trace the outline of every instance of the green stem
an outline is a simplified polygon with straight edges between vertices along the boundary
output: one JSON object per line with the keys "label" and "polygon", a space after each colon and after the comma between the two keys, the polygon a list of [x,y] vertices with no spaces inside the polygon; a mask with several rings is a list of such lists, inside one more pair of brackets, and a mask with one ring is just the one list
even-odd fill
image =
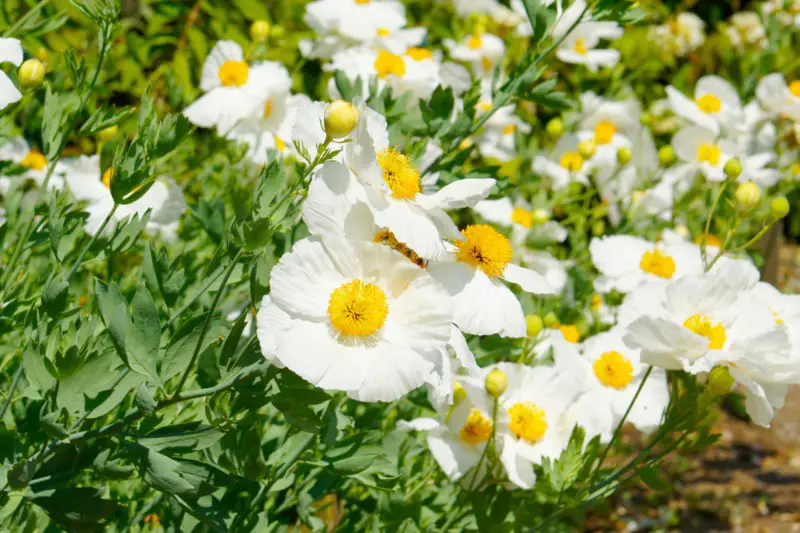
{"label": "green stem", "polygon": [[499,403],[497,398],[494,398],[492,421],[492,432],[489,440],[481,455],[480,459],[473,472],[469,485],[469,491],[473,491],[476,487],[477,478],[483,463],[489,452],[490,447],[493,448],[496,434],[498,407]]}
{"label": "green stem", "polygon": [[[705,225],[704,234],[702,237],[701,246],[701,254],[703,263],[707,265],[706,245],[710,231],[711,223],[719,202],[727,186],[728,182],[726,179],[721,185],[713,202]],[[710,265],[706,270],[706,271],[710,270]],[[719,252],[722,253],[724,249]]]}
{"label": "green stem", "polygon": [[199,298],[205,294],[210,287],[222,274],[224,270],[220,269],[192,296],[193,297],[170,318],[164,329],[171,327],[179,317],[189,309]]}
{"label": "green stem", "polygon": [[119,205],[115,202],[111,210],[101,224],[98,230],[92,236],[90,240],[80,253],[77,260],[66,276],[65,281],[69,281],[80,267],[86,254],[96,242],[105,229],[108,224],[115,213]]}
{"label": "green stem", "polygon": [[13,395],[18,385],[22,375],[23,371],[23,366],[21,362],[15,374],[10,388],[7,394],[8,394],[3,406],[0,410],[0,421],[3,417],[11,403]]}

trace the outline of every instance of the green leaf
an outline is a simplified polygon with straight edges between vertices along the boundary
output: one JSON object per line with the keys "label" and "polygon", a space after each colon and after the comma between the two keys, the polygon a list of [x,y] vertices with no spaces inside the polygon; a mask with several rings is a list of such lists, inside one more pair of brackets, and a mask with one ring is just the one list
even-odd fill
{"label": "green leaf", "polygon": [[125,335],[131,326],[131,319],[129,314],[127,302],[115,284],[107,285],[99,280],[95,280],[95,293],[101,318],[109,333],[112,343],[121,359],[130,367],[125,343]]}
{"label": "green leaf", "polygon": [[107,449],[101,452],[97,455],[92,463],[93,470],[106,479],[118,480],[129,479],[134,471],[133,465],[124,465],[118,460],[113,460],[109,461],[111,450]]}
{"label": "green leaf", "polygon": [[80,103],[80,99],[77,93],[72,91],[65,93],[53,93],[49,83],[46,89],[45,102],[43,110],[42,137],[45,158],[52,162],[66,141],[65,137],[69,132],[65,125],[69,116],[77,110]]}
{"label": "green leaf", "polygon": [[23,358],[22,362],[26,379],[30,385],[40,392],[49,391],[55,382],[55,377],[48,371],[44,361],[44,355],[38,351],[29,344],[23,354]]}
{"label": "green leaf", "polygon": [[124,108],[118,111],[115,107],[110,108],[100,108],[91,115],[81,127],[78,133],[82,135],[90,135],[98,132],[102,130],[113,126],[123,121],[133,114],[134,109],[129,107]]}
{"label": "green leaf", "polygon": [[185,453],[191,453],[205,449],[211,446],[223,437],[223,433],[214,428],[202,424],[198,422],[187,423],[163,427],[143,437],[137,438],[140,444],[158,452],[167,452],[176,454]]}
{"label": "green leaf", "polygon": [[64,273],[60,272],[51,274],[45,284],[42,290],[42,309],[51,316],[56,317],[65,309],[69,295],[69,285],[65,280]]}
{"label": "green leaf", "polygon": [[129,444],[128,447],[138,471],[145,483],[158,490],[171,494],[181,495],[194,493],[195,489],[192,484],[177,473],[180,463],[164,455],[137,444]]}
{"label": "green leaf", "polygon": [[145,287],[141,286],[137,291],[131,304],[131,317],[134,322],[128,322],[127,330],[125,335],[129,366],[133,371],[149,377],[157,383],[159,382],[157,367],[160,346],[161,328],[157,310],[151,296]]}
{"label": "green leaf", "polygon": [[28,497],[30,501],[43,509],[51,519],[60,524],[74,530],[93,530],[102,527],[104,521],[112,516],[119,508],[117,502],[101,498],[104,491],[87,487],[79,488],[59,488],[36,493]]}
{"label": "green leaf", "polygon": [[643,482],[649,487],[654,490],[663,492],[669,490],[671,486],[669,482],[661,477],[659,468],[655,466],[649,466],[638,469],[638,473]]}
{"label": "green leaf", "polygon": [[[191,318],[181,324],[170,340],[161,367],[161,378],[166,381],[185,370],[191,359],[200,336],[206,315],[202,314]],[[207,334],[204,339],[199,351],[201,353],[218,340],[212,336]]]}
{"label": "green leaf", "polygon": [[135,404],[140,411],[147,414],[153,413],[156,408],[156,404],[146,384],[142,382],[136,390],[135,399]]}
{"label": "green leaf", "polygon": [[298,428],[311,433],[315,433],[319,432],[323,425],[322,421],[318,415],[311,408],[304,404],[295,402],[280,395],[272,400],[273,405],[283,413],[288,423]]}

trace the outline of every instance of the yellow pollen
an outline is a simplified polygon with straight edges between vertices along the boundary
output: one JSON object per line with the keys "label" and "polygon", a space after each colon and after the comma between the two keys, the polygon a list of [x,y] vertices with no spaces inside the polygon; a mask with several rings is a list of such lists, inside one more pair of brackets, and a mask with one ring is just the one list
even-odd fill
{"label": "yellow pollen", "polygon": [[483,46],[482,37],[478,34],[472,34],[468,41],[467,46],[471,49],[478,49]]}
{"label": "yellow pollen", "polygon": [[593,294],[591,301],[591,308],[594,312],[599,311],[602,305],[603,301],[601,296],[597,294]]}
{"label": "yellow pollen", "polygon": [[778,325],[784,324],[784,320],[781,318],[780,317],[778,313],[771,309],[770,310],[772,314],[775,319],[775,323]]}
{"label": "yellow pollen", "polygon": [[488,57],[485,56],[481,58],[481,65],[483,69],[483,70],[487,71],[491,69],[493,65],[492,60]]}
{"label": "yellow pollen", "polygon": [[457,260],[465,263],[473,267],[481,269],[488,277],[495,277],[501,275],[512,258],[513,252],[509,240],[489,225],[478,224],[468,226],[463,230],[466,240],[453,242],[458,250],[456,256]]}
{"label": "yellow pollen", "polygon": [[523,439],[532,444],[534,444],[544,436],[548,427],[545,412],[536,405],[529,402],[522,402],[514,405],[507,411],[510,418],[509,428],[514,435],[519,439]]}
{"label": "yellow pollen", "polygon": [[355,0],[355,3],[358,4],[362,5],[370,3],[371,0]]}
{"label": "yellow pollen", "polygon": [[715,114],[720,112],[721,108],[721,102],[719,98],[715,96],[710,94],[706,94],[696,99],[696,103],[700,110],[708,114]]}
{"label": "yellow pollen", "polygon": [[595,127],[594,132],[594,143],[597,145],[601,145],[608,144],[612,141],[613,137],[616,132],[616,127],[611,121],[599,121]]}
{"label": "yellow pollen", "polygon": [[474,445],[488,441],[491,436],[493,426],[492,421],[477,408],[472,408],[466,422],[459,432],[459,436],[461,440]]}
{"label": "yellow pollen", "polygon": [[508,124],[510,125],[506,125],[503,129],[503,134],[505,135],[509,135],[514,133],[516,129],[516,125],[512,124]]}
{"label": "yellow pollen", "polygon": [[106,187],[110,189],[110,185],[111,179],[113,175],[113,168],[109,168],[104,171],[104,172],[102,176],[102,182]]}
{"label": "yellow pollen", "polygon": [[279,152],[283,152],[284,151],[286,147],[286,143],[280,137],[276,136],[275,137],[276,150]]}
{"label": "yellow pollen", "polygon": [[417,61],[421,61],[427,59],[432,59],[433,55],[431,50],[424,48],[417,47],[413,47],[406,50],[405,54],[413,59]]}
{"label": "yellow pollen", "polygon": [[36,150],[31,150],[22,160],[20,163],[21,166],[32,169],[37,170],[43,170],[46,166],[46,159],[44,155],[40,152]]}
{"label": "yellow pollen", "polygon": [[271,114],[273,110],[273,106],[272,101],[271,99],[267,99],[264,106],[263,119],[268,119]]}
{"label": "yellow pollen", "polygon": [[390,147],[377,153],[377,160],[383,172],[383,177],[384,181],[390,190],[394,198],[401,199],[410,199],[416,196],[421,190],[419,172],[410,162],[409,158],[403,154]]}
{"label": "yellow pollen", "polygon": [[705,143],[698,146],[697,153],[697,158],[698,162],[706,162],[713,166],[717,166],[719,164],[721,156],[721,151],[719,147],[713,144],[707,144]]}
{"label": "yellow pollen", "polygon": [[376,34],[377,32],[377,36],[382,37],[389,36],[390,34],[391,33],[389,29],[385,28],[378,28]]}
{"label": "yellow pollen", "polygon": [[246,62],[228,60],[223,63],[220,68],[218,74],[221,84],[227,87],[244,85],[248,81],[249,73],[249,68]]}
{"label": "yellow pollen", "polygon": [[330,296],[328,308],[328,313],[331,324],[343,335],[361,337],[372,335],[382,327],[385,321],[389,310],[385,294],[381,288],[371,283],[367,283],[356,279],[341,286],[333,291]]}
{"label": "yellow pollen", "polygon": [[580,55],[584,56],[588,55],[588,49],[586,45],[585,40],[580,38],[575,41],[574,47],[574,51]]}
{"label": "yellow pollen", "polygon": [[426,268],[426,261],[422,258],[413,250],[404,243],[399,241],[391,231],[385,230],[376,233],[372,242],[385,244],[394,250],[399,252],[415,264],[421,268]]}
{"label": "yellow pollen", "polygon": [[708,233],[702,233],[697,236],[694,241],[695,244],[700,245],[704,242],[708,246],[714,246],[718,247],[722,245],[721,239],[715,235]]}
{"label": "yellow pollen", "polygon": [[617,351],[609,351],[604,353],[594,362],[593,367],[594,372],[599,381],[605,385],[617,389],[623,389],[633,380],[633,367],[630,361]]}
{"label": "yellow pollen", "polygon": [[161,528],[161,523],[158,514],[147,514],[144,518],[144,523],[148,525],[150,530],[155,530]]}
{"label": "yellow pollen", "polygon": [[577,152],[566,152],[561,156],[560,161],[560,165],[565,169],[571,172],[579,171],[583,163],[583,157]]}
{"label": "yellow pollen", "polygon": [[467,137],[460,142],[458,148],[461,150],[465,150],[471,147],[474,143],[472,139],[473,138]]}
{"label": "yellow pollen", "polygon": [[380,50],[374,63],[374,67],[379,77],[382,79],[389,75],[395,75],[402,78],[406,71],[404,62],[401,56],[397,55],[385,50]]}
{"label": "yellow pollen", "polygon": [[795,96],[799,98],[800,98],[800,80],[794,80],[796,81],[792,81],[789,85],[789,91]]}
{"label": "yellow pollen", "polygon": [[665,254],[657,249],[644,252],[639,264],[640,268],[645,272],[665,279],[669,279],[675,274],[675,260],[670,256]]}
{"label": "yellow pollen", "polygon": [[580,340],[580,333],[578,329],[575,325],[559,325],[558,328],[564,337],[567,342],[574,344],[578,343]]}
{"label": "yellow pollen", "polygon": [[486,100],[481,100],[477,105],[478,108],[482,111],[487,112],[491,110],[493,106],[491,102]]}
{"label": "yellow pollen", "polygon": [[683,324],[684,327],[701,336],[706,337],[709,341],[708,349],[721,349],[724,345],[726,341],[726,329],[721,323],[713,324],[710,318],[704,315],[696,314],[688,318]]}
{"label": "yellow pollen", "polygon": [[523,208],[518,207],[513,209],[511,216],[512,221],[517,224],[526,228],[531,228],[533,225],[533,216],[532,212]]}

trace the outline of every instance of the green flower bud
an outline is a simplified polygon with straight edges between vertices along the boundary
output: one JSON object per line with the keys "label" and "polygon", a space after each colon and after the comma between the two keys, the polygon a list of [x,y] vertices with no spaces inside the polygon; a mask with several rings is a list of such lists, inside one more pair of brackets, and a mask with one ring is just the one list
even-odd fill
{"label": "green flower bud", "polygon": [[536,209],[532,211],[532,223],[535,225],[540,225],[545,223],[549,221],[550,217],[550,213],[545,209]]}
{"label": "green flower bud", "polygon": [[564,131],[564,127],[563,122],[560,118],[553,118],[548,122],[546,126],[546,130],[549,136],[553,138],[558,138],[562,135]]}
{"label": "green flower bud", "polygon": [[103,142],[107,142],[115,138],[118,133],[119,129],[118,125],[114,125],[97,132],[97,136],[99,140]]}
{"label": "green flower bud", "polygon": [[45,74],[45,68],[42,62],[38,59],[29,59],[22,63],[18,71],[18,79],[21,85],[26,88],[33,88],[38,86],[43,82]]}
{"label": "green flower bud", "polygon": [[604,234],[606,228],[604,220],[597,220],[592,224],[591,231],[594,236],[599,236]]}
{"label": "green flower bud", "polygon": [[758,186],[751,181],[749,181],[739,184],[735,192],[736,208],[741,212],[748,212],[758,207],[761,200],[761,192]]}
{"label": "green flower bud", "polygon": [[584,160],[589,159],[593,156],[596,150],[596,146],[594,142],[590,140],[581,141],[578,145],[578,151],[581,156]]}
{"label": "green flower bud", "polygon": [[548,312],[544,317],[543,322],[544,320],[544,325],[549,328],[553,327],[557,322],[558,324],[558,318],[555,313],[551,312]]}
{"label": "green flower bud", "polygon": [[453,405],[456,406],[462,402],[466,397],[466,392],[462,384],[458,382],[454,382],[453,387]]}
{"label": "green flower bud", "polygon": [[732,377],[728,368],[724,366],[718,366],[713,368],[708,377],[707,383],[710,390],[717,395],[724,395],[730,393],[735,383],[735,379]]}
{"label": "green flower bud", "polygon": [[537,337],[544,327],[544,323],[542,318],[538,315],[526,315],[527,331],[527,337],[532,338]]}
{"label": "green flower bud", "polygon": [[658,152],[659,159],[660,163],[664,166],[668,166],[675,162],[676,157],[674,150],[669,144],[660,148]]}
{"label": "green flower bud", "polygon": [[731,158],[724,166],[724,172],[726,176],[729,180],[735,180],[741,175],[742,171],[742,166],[740,160],[737,158]]}
{"label": "green flower bud", "polygon": [[485,390],[491,397],[496,398],[500,397],[506,390],[508,384],[508,380],[506,374],[502,370],[495,368],[488,373],[485,379]]}
{"label": "green flower bud", "polygon": [[357,125],[359,120],[359,111],[354,105],[347,101],[340,100],[330,103],[325,111],[324,120],[324,126],[326,133],[330,139],[337,139],[345,137],[351,133]]}
{"label": "green flower bud", "polygon": [[617,151],[617,161],[622,167],[632,160],[632,150],[628,147],[620,147]]}
{"label": "green flower bud", "polygon": [[774,220],[778,220],[783,218],[787,216],[790,210],[790,206],[787,198],[783,196],[779,196],[772,199],[770,203],[770,210],[771,216]]}
{"label": "green flower bud", "polygon": [[270,34],[271,27],[269,21],[261,19],[253,22],[250,27],[250,34],[253,41],[258,42],[262,42],[266,41]]}

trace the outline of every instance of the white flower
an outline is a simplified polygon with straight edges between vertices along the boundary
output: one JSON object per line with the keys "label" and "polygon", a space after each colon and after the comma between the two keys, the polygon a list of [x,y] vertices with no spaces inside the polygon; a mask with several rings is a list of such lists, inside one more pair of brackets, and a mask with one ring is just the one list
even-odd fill
{"label": "white flower", "polygon": [[[94,236],[113,207],[114,203],[109,187],[112,176],[112,169],[107,169],[101,176],[99,156],[81,156],[76,158],[67,159],[62,162],[64,179],[68,187],[76,199],[86,201],[87,205],[85,209],[89,216],[83,229],[88,233]],[[143,216],[147,210],[152,210],[146,229],[149,234],[160,234],[165,240],[175,240],[180,219],[186,208],[182,190],[173,180],[157,179],[143,196],[129,204],[119,205],[106,231],[111,231],[117,223],[135,215]]]}
{"label": "white flower", "polygon": [[740,155],[738,148],[734,142],[726,139],[720,139],[711,130],[698,126],[687,126],[674,135],[672,142],[674,151],[681,163],[670,169],[671,178],[688,186],[701,173],[708,181],[719,182],[726,180],[724,168],[727,161]]}
{"label": "white flower", "polygon": [[665,50],[679,57],[683,56],[701,46],[705,40],[705,22],[694,13],[683,11],[663,25],[651,27],[649,37],[660,45]]}
{"label": "white flower", "polygon": [[613,235],[599,238],[593,238],[590,244],[590,252],[593,263],[601,274],[595,281],[595,289],[602,293],[606,293],[612,290],[627,293],[645,284],[654,283],[664,283],[668,280],[677,279],[685,275],[703,273],[703,265],[699,247],[683,241],[663,240],[657,244],[638,237],[626,235]]}
{"label": "white flower", "polygon": [[445,39],[443,43],[453,59],[471,64],[474,73],[478,76],[490,74],[501,61],[505,53],[505,46],[502,39],[490,33],[475,32],[458,43],[451,39]]}
{"label": "white flower", "polygon": [[593,169],[592,163],[581,156],[578,150],[579,141],[577,136],[571,134],[562,136],[548,156],[537,155],[532,162],[533,171],[550,179],[554,189],[563,189],[573,182],[577,182],[585,185],[589,185],[589,176]]}
{"label": "white flower", "polygon": [[263,115],[266,97],[269,95],[275,70],[275,64],[270,62],[258,63],[251,66],[245,62],[241,47],[235,41],[218,41],[211,51],[203,66],[200,87],[206,93],[184,110],[184,114],[190,122],[201,127],[216,127],[219,133],[225,134],[243,117]]}
{"label": "white flower", "polygon": [[352,242],[336,239],[309,238],[298,242],[290,253],[284,255],[271,274],[269,299],[264,301],[258,315],[258,336],[264,356],[283,365],[311,383],[324,389],[345,391],[353,398],[362,401],[393,401],[429,380],[444,347],[451,336],[452,302],[440,284],[424,270],[419,268],[391,249],[377,244]]}
{"label": "white flower", "polygon": [[532,233],[539,239],[563,242],[567,239],[567,230],[557,222],[548,220],[551,214],[549,210],[542,208],[535,208],[519,196],[513,203],[509,196],[494,200],[483,200],[474,205],[474,210],[489,222],[512,228],[512,234],[511,238],[512,244],[516,247],[524,246],[525,239]]}
{"label": "white flower", "polygon": [[[8,62],[17,67],[22,63],[23,57],[23,51],[19,40],[11,38],[0,38],[0,64]],[[5,73],[0,70],[0,111],[10,104],[18,101],[22,98],[22,94]]]}
{"label": "white flower", "polygon": [[613,67],[619,60],[619,51],[611,49],[596,49],[601,40],[613,40],[622,36],[624,30],[615,22],[596,22],[591,20],[591,11],[585,11],[587,6],[585,0],[577,0],[566,9],[553,27],[552,33],[553,39],[559,39],[567,33],[583,13],[583,19],[569,34],[560,45],[555,55],[561,60],[568,63],[585,65],[590,71],[595,72],[601,67]]}
{"label": "white flower", "polygon": [[757,45],[762,48],[767,46],[767,36],[766,29],[762,23],[758,14],[750,11],[740,11],[732,15],[729,20],[730,25],[726,28],[725,32],[734,47],[741,49],[748,45]]}
{"label": "white flower", "polygon": [[[27,179],[34,181],[38,187],[42,185],[47,173],[47,161],[45,155],[38,150],[32,147],[21,137],[13,137],[0,146],[0,161],[10,161],[26,169],[22,175],[8,176],[0,176],[0,194],[5,194],[13,185],[22,183]],[[61,167],[58,163],[49,183],[49,187],[58,189],[62,187],[63,181],[59,175]]]}
{"label": "white flower", "polygon": [[472,225],[464,229],[462,240],[455,241],[454,249],[449,256],[428,266],[430,273],[440,280],[455,300],[454,323],[465,333],[484,335],[498,334],[507,337],[523,337],[526,333],[526,324],[523,311],[516,297],[499,279],[518,284],[524,291],[539,294],[555,294],[555,290],[539,272],[511,263],[513,252],[511,244],[507,238],[488,225]]}
{"label": "white flower", "polygon": [[[614,431],[624,415],[643,379],[648,367],[640,362],[639,350],[630,348],[622,340],[623,330],[618,327],[585,340],[582,349],[583,355],[566,354],[556,360],[557,367],[569,376],[586,384],[586,390],[576,402],[595,413],[588,420],[576,421],[587,430],[587,436],[601,435],[603,441],[610,441]],[[649,432],[657,428],[669,399],[666,377],[664,369],[653,369],[626,420],[642,431]]]}
{"label": "white flower", "polygon": [[707,75],[698,80],[694,93],[694,99],[690,99],[681,92],[671,85],[666,88],[669,104],[674,113],[695,124],[709,130],[715,134],[719,134],[722,127],[730,127],[742,119],[742,108],[739,96],[736,90],[730,82],[716,75]]}
{"label": "white flower", "polygon": [[785,116],[794,121],[800,121],[800,80],[792,81],[788,86],[782,74],[778,73],[772,73],[760,79],[756,89],[756,94],[759,102],[766,111],[773,114]]}

